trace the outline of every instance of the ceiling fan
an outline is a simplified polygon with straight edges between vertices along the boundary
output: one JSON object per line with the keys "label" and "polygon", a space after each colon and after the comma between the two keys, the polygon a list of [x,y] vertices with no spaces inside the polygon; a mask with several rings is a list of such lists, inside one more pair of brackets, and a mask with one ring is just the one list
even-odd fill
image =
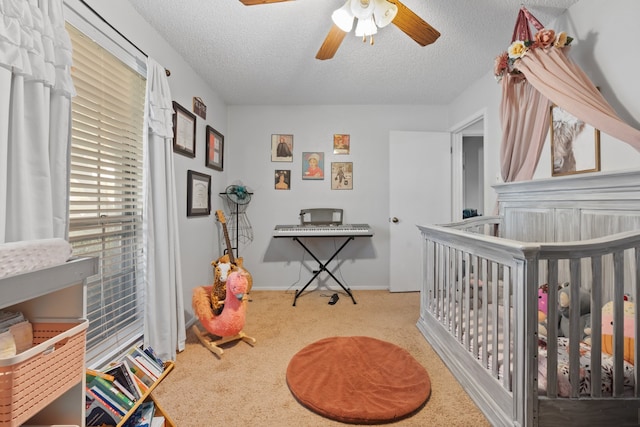
{"label": "ceiling fan", "polygon": [[[332,17],[334,22],[318,52],[316,58],[322,60],[329,59],[334,56],[346,34],[351,30],[354,20],[358,17],[358,27],[356,27],[356,35],[370,36],[377,31],[376,27],[382,27],[392,23],[419,44],[425,46],[436,41],[440,35],[438,31],[408,8],[398,0],[347,0],[343,7],[335,11]],[[243,4],[248,6],[289,1],[293,0],[240,0]],[[391,6],[379,13],[380,9],[374,10],[380,4],[385,4]],[[338,26],[339,17],[335,17],[342,12],[341,22]],[[363,27],[359,26],[362,22]],[[365,27],[368,23],[369,28]]]}

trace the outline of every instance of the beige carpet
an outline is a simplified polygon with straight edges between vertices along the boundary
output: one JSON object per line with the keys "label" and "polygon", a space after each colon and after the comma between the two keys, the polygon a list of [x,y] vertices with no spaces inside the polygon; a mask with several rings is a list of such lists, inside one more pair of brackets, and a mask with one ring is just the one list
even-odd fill
{"label": "beige carpet", "polygon": [[286,369],[291,358],[306,345],[330,336],[368,336],[393,343],[405,349],[428,370],[431,381],[432,393],[426,405],[416,414],[392,425],[397,426],[489,426],[488,422],[428,344],[415,325],[419,316],[419,293],[390,293],[386,291],[353,291],[357,304],[353,304],[348,295],[341,293],[336,305],[327,305],[331,291],[317,291],[306,293],[297,300],[296,307],[292,306],[294,293],[278,291],[252,291],[244,332],[258,341],[253,347],[242,341],[225,345],[225,352],[220,358],[207,350],[189,330],[185,352],[178,354],[175,370],[154,390],[154,396],[179,427],[236,426],[340,426],[345,424],[325,418],[307,409],[295,400],[286,384]]}

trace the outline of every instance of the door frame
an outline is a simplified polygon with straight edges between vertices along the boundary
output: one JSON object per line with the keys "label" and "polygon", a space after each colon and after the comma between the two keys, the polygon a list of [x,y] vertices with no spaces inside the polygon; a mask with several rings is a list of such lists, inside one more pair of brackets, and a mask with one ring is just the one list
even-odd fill
{"label": "door frame", "polygon": [[[454,221],[458,221],[462,219],[460,215],[464,207],[464,187],[463,183],[464,179],[463,168],[463,136],[480,136],[484,139],[487,132],[487,124],[485,119],[486,113],[486,109],[482,109],[450,128],[452,136],[451,177],[452,200],[451,198],[451,215]],[[474,127],[480,120],[484,123],[481,131]],[[484,199],[481,204],[484,205]]]}

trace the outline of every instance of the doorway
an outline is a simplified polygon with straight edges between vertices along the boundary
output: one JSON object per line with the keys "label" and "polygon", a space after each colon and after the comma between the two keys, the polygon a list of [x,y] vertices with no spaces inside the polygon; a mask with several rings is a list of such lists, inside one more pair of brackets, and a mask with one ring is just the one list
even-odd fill
{"label": "doorway", "polygon": [[484,198],[484,154],[484,140],[483,136],[467,136],[463,134],[463,153],[463,218],[466,218],[483,214]]}
{"label": "doorway", "polygon": [[485,214],[485,200],[484,141],[485,129],[484,119],[485,113],[483,109],[452,128],[452,212],[453,222],[462,220],[466,209],[475,210],[478,215]]}

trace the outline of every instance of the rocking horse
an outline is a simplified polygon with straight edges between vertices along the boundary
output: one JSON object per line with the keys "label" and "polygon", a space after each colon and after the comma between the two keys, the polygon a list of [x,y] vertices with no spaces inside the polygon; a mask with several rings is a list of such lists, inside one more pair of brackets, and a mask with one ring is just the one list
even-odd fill
{"label": "rocking horse", "polygon": [[[220,356],[225,352],[219,345],[238,340],[242,340],[252,344],[257,341],[253,338],[248,336],[242,331],[245,322],[247,301],[248,279],[246,273],[242,270],[236,270],[229,274],[226,281],[226,293],[224,307],[220,314],[216,314],[212,305],[212,296],[213,286],[203,286],[193,289],[192,304],[195,314],[207,332],[203,332],[194,324],[192,330],[204,346],[215,354]],[[209,334],[218,338],[212,339]]]}

